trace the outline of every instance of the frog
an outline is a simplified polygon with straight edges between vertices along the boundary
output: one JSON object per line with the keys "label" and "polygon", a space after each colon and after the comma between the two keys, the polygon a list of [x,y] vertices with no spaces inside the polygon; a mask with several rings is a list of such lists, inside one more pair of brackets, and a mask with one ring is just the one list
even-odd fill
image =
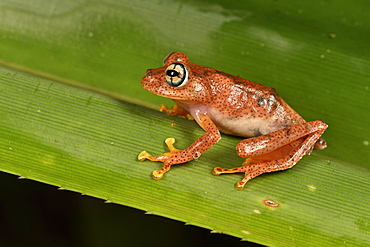
{"label": "frog", "polygon": [[329,126],[321,120],[307,122],[282,99],[275,89],[216,69],[210,68],[190,62],[187,56],[181,52],[173,52],[166,57],[162,67],[147,70],[141,81],[142,87],[152,93],[173,100],[176,104],[170,108],[164,105],[160,105],[160,111],[173,116],[183,116],[194,120],[206,132],[186,149],[181,150],[174,147],[175,138],[168,138],[164,141],[170,151],[154,157],[146,151],[142,151],[138,156],[139,161],[148,160],[162,162],[163,166],[158,170],[153,171],[152,177],[157,180],[161,179],[165,173],[169,171],[172,165],[182,164],[198,158],[221,139],[221,133],[244,138],[236,146],[236,152],[241,158],[245,159],[241,166],[232,169],[227,168],[215,167],[212,171],[214,175],[233,173],[244,173],[244,178],[236,183],[235,187],[239,190],[243,189],[246,183],[261,174],[285,170],[293,167],[303,156],[311,154],[313,149],[321,150],[327,147],[326,141],[320,137]]}

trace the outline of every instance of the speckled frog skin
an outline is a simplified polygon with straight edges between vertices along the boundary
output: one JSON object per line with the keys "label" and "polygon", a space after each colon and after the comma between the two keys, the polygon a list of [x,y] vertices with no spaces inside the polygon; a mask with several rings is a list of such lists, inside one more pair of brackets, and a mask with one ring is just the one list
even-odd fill
{"label": "speckled frog skin", "polygon": [[215,175],[240,172],[246,173],[244,179],[236,184],[236,189],[242,189],[247,181],[261,174],[291,168],[305,155],[311,153],[312,149],[325,149],[326,143],[320,137],[328,126],[322,121],[318,120],[308,123],[284,101],[274,89],[221,71],[189,62],[188,58],[184,53],[176,52],[167,56],[163,67],[155,69],[149,69],[141,82],[143,88],[155,94],[174,100],[177,104],[171,108],[161,105],[160,110],[170,115],[190,116],[207,132],[186,149],[180,150],[173,147],[174,139],[169,138],[165,141],[171,151],[158,156],[153,156],[145,151],[141,152],[138,157],[141,161],[147,159],[164,163],[162,168],[153,172],[153,178],[158,179],[162,178],[164,173],[170,169],[171,165],[184,163],[198,157],[221,139],[220,131],[224,133],[248,138],[240,142],[236,148],[238,155],[246,159],[240,168],[224,169],[217,167],[212,170]]}

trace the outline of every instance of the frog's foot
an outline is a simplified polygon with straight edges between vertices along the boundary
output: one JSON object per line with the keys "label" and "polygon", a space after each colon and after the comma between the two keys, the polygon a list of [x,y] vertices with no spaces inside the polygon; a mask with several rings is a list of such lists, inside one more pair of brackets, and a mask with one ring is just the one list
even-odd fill
{"label": "frog's foot", "polygon": [[164,112],[168,115],[175,116],[184,116],[188,119],[190,120],[194,120],[194,119],[187,110],[186,110],[182,107],[176,104],[170,108],[163,104],[161,104],[159,110],[160,112]]}
{"label": "frog's foot", "polygon": [[168,147],[170,151],[170,152],[157,156],[153,156],[146,151],[142,151],[138,156],[138,160],[141,161],[148,159],[152,161],[156,161],[163,162],[164,164],[162,168],[158,170],[153,171],[152,176],[154,179],[158,180],[162,178],[165,172],[169,171],[172,165],[167,162],[168,158],[174,155],[172,154],[175,152],[181,151],[173,146],[174,142],[175,144],[175,139],[173,138],[168,138],[164,141]]}
{"label": "frog's foot", "polygon": [[[251,161],[247,159],[243,164],[243,166],[235,168],[230,169],[226,169],[218,167],[213,168],[213,173],[214,175],[218,175],[230,173],[245,173],[245,175],[243,179],[235,184],[235,188],[239,190],[242,190],[247,182],[252,179],[266,172],[270,172],[277,169],[272,170],[270,166],[276,161],[265,162],[254,164],[250,163]],[[272,167],[276,166],[276,164],[272,166]]]}
{"label": "frog's foot", "polygon": [[[256,163],[259,161],[252,158],[248,158],[242,163],[244,164],[240,167],[229,169],[219,168],[221,167],[215,167],[213,170],[213,174],[216,175],[226,174],[235,173],[245,173],[245,177],[240,181],[235,184],[236,189],[241,190],[242,190],[247,182],[253,178],[265,172],[259,172],[258,170],[261,164],[265,163],[264,162],[260,163]],[[255,167],[257,166],[258,168]]]}

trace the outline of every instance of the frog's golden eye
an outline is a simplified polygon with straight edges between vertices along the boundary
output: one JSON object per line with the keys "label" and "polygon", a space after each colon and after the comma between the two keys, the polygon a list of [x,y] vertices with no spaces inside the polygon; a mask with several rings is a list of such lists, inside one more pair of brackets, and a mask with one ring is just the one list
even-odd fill
{"label": "frog's golden eye", "polygon": [[185,66],[179,63],[174,63],[170,65],[169,65],[166,70],[165,73],[165,78],[168,84],[174,87],[181,87],[185,85],[188,81],[188,72],[185,67]]}

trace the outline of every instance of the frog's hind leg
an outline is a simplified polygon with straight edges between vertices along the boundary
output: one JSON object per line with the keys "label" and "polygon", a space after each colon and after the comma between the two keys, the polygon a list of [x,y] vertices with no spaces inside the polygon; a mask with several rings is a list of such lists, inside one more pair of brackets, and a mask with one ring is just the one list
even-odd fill
{"label": "frog's hind leg", "polygon": [[[270,164],[274,163],[274,164],[288,155],[292,152],[294,148],[298,147],[305,139],[301,138],[291,143],[290,143],[268,154],[251,157],[246,158],[241,167],[234,168],[230,169],[226,169],[218,167],[213,169],[213,175],[219,175],[229,173],[245,173],[245,177],[241,181],[236,184],[236,188],[240,190],[243,189],[244,185],[251,179],[269,171],[265,171],[264,168]],[[286,169],[288,168],[283,168]]]}
{"label": "frog's hind leg", "polygon": [[[240,142],[237,147],[238,154],[246,159],[241,167],[230,169],[225,169],[217,167],[212,171],[216,175],[227,173],[236,173],[241,172],[245,173],[245,177],[235,185],[237,189],[243,189],[244,185],[250,180],[264,173],[288,169],[292,167],[305,155],[310,153],[313,147],[328,126],[320,120],[312,122],[298,125],[279,130],[263,136],[247,139]],[[265,144],[270,140],[275,140],[275,143]]]}

